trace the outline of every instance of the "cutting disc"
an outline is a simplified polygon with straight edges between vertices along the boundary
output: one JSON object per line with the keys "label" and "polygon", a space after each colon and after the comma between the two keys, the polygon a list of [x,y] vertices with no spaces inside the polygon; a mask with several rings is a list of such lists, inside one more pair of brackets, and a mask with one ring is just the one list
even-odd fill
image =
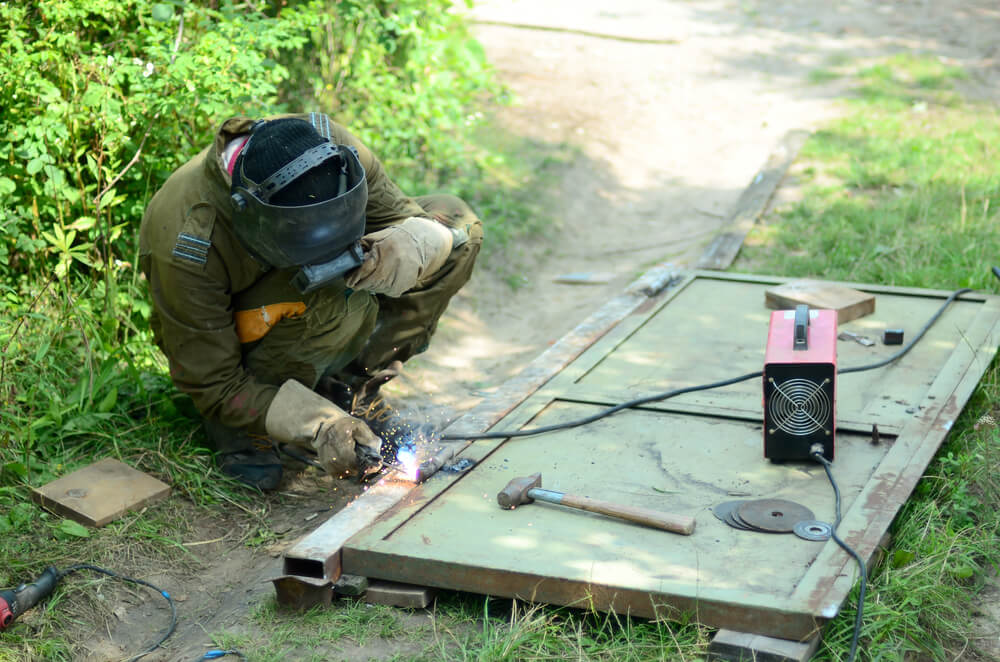
{"label": "cutting disc", "polygon": [[829,523],[811,520],[804,520],[797,523],[794,527],[794,531],[795,535],[803,539],[813,541],[824,541],[830,539],[832,532],[832,527]]}
{"label": "cutting disc", "polygon": [[749,530],[749,528],[736,520],[734,517],[735,510],[745,502],[740,500],[721,503],[712,508],[713,514],[719,519],[731,527],[743,530]]}
{"label": "cutting disc", "polygon": [[728,514],[727,518],[735,527],[740,529],[761,532],[769,532],[762,529],[755,528],[740,518],[738,507]]}
{"label": "cutting disc", "polygon": [[740,521],[752,528],[764,531],[780,533],[792,532],[797,523],[804,520],[815,520],[814,514],[807,508],[795,502],[779,499],[761,499],[745,502],[737,508],[736,513]]}

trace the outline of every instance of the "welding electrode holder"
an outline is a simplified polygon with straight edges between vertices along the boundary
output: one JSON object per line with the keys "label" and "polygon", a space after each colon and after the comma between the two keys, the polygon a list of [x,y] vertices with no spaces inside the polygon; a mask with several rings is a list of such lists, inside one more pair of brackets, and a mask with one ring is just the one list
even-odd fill
{"label": "welding electrode holder", "polygon": [[0,630],[6,628],[21,615],[53,592],[60,578],[58,570],[50,565],[32,584],[24,584],[12,590],[0,591]]}

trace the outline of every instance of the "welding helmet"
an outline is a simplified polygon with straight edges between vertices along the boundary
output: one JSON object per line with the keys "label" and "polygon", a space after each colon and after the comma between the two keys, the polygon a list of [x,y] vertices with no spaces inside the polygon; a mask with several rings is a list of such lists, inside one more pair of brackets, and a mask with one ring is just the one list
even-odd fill
{"label": "welding helmet", "polygon": [[234,165],[231,192],[234,231],[246,250],[265,266],[281,269],[301,267],[291,281],[303,293],[322,287],[361,264],[363,257],[360,240],[364,232],[367,187],[364,169],[354,148],[333,143],[309,121],[292,117],[260,122],[254,126]]}

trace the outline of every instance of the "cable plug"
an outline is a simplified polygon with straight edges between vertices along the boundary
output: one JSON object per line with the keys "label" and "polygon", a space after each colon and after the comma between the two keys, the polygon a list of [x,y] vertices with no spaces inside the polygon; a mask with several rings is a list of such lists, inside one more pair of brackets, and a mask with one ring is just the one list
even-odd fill
{"label": "cable plug", "polygon": [[809,451],[809,455],[814,458],[821,463],[825,463],[825,457],[823,456],[824,448],[822,444],[817,442],[811,445]]}

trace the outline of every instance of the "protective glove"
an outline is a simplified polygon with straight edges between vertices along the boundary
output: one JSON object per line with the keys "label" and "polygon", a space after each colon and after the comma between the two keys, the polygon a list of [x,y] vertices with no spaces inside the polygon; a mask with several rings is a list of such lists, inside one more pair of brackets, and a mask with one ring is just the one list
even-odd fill
{"label": "protective glove", "polygon": [[286,380],[272,401],[265,418],[265,427],[268,434],[275,441],[313,448],[317,452],[319,462],[329,474],[336,476],[350,475],[360,468],[364,474],[381,468],[380,440],[363,421],[351,416],[331,402],[295,380]]}
{"label": "protective glove", "polygon": [[390,297],[398,297],[415,286],[420,280],[435,273],[447,259],[453,247],[453,234],[447,227],[433,220],[411,216],[401,223],[363,237],[362,242],[365,252],[364,262],[352,273],[347,276],[346,283],[349,288],[384,294]]}

